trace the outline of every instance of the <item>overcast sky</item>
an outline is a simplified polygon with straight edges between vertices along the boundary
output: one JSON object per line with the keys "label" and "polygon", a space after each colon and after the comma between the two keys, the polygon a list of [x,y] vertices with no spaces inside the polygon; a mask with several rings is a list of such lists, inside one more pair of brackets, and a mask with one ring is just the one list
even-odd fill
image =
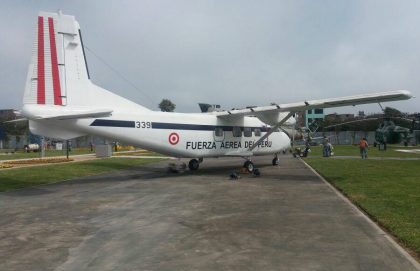
{"label": "overcast sky", "polygon": [[[179,112],[199,112],[198,102],[218,103],[224,108],[241,107],[248,105],[265,105],[272,102],[281,103],[358,94],[368,92],[407,89],[420,98],[420,1],[338,1],[295,1],[198,1],[156,1],[2,1],[0,11],[0,108],[20,108],[35,30],[38,11],[56,11],[60,9],[66,14],[75,15],[81,26],[85,45],[136,85],[139,91],[120,78],[88,51],[87,58],[92,80],[100,86],[155,110],[161,98],[170,98],[176,105]],[[408,101],[384,104],[408,112],[420,111],[419,98]],[[356,112],[360,110],[375,112],[379,111],[377,104],[337,110],[329,108],[328,112]]]}

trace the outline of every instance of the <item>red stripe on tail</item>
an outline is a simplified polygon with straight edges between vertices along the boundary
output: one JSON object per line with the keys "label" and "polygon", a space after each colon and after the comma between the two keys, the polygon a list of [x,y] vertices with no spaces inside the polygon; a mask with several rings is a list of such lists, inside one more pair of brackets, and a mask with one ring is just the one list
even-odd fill
{"label": "red stripe on tail", "polygon": [[49,29],[50,47],[51,55],[52,77],[53,81],[54,103],[56,105],[62,105],[61,91],[59,74],[57,57],[57,53],[55,35],[53,18],[49,17],[48,19]]}
{"label": "red stripe on tail", "polygon": [[38,64],[37,71],[38,69],[37,91],[37,103],[40,104],[45,104],[45,77],[44,56],[44,24],[43,17],[39,15],[38,20]]}

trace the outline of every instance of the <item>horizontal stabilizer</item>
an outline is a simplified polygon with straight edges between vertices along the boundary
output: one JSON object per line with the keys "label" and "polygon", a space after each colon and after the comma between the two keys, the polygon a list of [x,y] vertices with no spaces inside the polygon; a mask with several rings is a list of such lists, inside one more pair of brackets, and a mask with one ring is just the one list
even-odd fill
{"label": "horizontal stabilizer", "polygon": [[82,113],[68,114],[59,115],[55,116],[46,116],[40,118],[42,119],[55,119],[59,120],[74,119],[91,118],[104,117],[108,117],[111,115],[112,111],[113,110],[106,110],[102,111],[94,111]]}
{"label": "horizontal stabilizer", "polygon": [[88,118],[107,117],[112,114],[113,110],[109,109],[93,109],[82,107],[73,107],[69,106],[65,107],[53,106],[44,106],[42,107],[29,105],[25,105],[22,111],[24,115],[31,119],[36,120],[58,120],[77,119]]}
{"label": "horizontal stabilizer", "polygon": [[6,121],[2,122],[5,123],[15,123],[27,121],[29,120],[26,118],[20,118],[18,119]]}

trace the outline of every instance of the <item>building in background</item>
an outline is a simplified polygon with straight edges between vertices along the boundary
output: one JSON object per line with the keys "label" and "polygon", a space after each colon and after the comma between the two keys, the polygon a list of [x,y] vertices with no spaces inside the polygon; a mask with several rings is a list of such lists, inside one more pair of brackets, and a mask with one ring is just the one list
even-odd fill
{"label": "building in background", "polygon": [[305,113],[305,127],[307,127],[318,120],[323,120],[325,116],[324,113],[324,109],[310,109],[312,110],[307,110]]}
{"label": "building in background", "polygon": [[2,127],[1,123],[0,126],[0,149],[3,149],[4,143],[7,139],[7,137],[4,127]]}
{"label": "building in background", "polygon": [[1,121],[10,120],[16,118],[16,116],[13,109],[0,109],[0,119]]}
{"label": "building in background", "polygon": [[342,114],[333,113],[331,114],[325,115],[325,120],[327,120],[334,123],[339,123],[353,120],[355,119],[355,115],[350,113]]}

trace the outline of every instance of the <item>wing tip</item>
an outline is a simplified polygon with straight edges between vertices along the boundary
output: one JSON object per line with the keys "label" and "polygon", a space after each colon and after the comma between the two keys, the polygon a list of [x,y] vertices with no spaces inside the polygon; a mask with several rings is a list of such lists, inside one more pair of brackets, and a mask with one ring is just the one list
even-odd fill
{"label": "wing tip", "polygon": [[398,92],[402,95],[407,99],[410,99],[414,97],[411,93],[410,91],[406,90],[399,90]]}

